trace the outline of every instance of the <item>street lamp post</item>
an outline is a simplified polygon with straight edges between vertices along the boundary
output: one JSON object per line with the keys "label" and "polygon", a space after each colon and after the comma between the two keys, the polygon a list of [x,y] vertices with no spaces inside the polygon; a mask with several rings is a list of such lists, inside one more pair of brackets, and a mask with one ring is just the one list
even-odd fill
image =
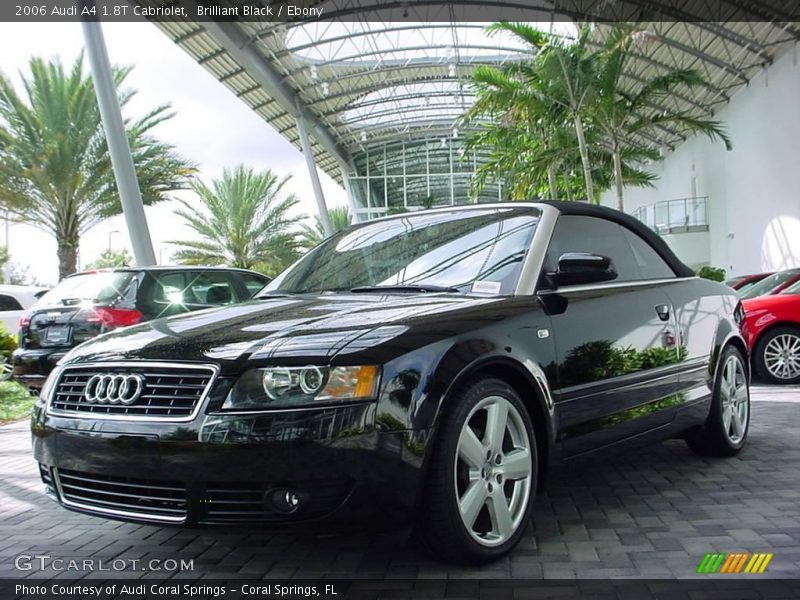
{"label": "street lamp post", "polygon": [[113,230],[108,233],[108,249],[107,247],[108,252],[111,252],[112,248],[112,238],[114,234],[120,234],[120,230]]}

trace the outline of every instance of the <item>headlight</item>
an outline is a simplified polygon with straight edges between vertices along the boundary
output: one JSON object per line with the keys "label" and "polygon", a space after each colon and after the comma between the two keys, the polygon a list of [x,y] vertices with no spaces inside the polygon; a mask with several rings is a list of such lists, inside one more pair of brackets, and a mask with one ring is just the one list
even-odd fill
{"label": "headlight", "polygon": [[282,408],[313,404],[374,400],[377,396],[379,380],[379,368],[373,364],[365,366],[327,367],[310,366],[300,367],[272,367],[249,370],[240,377],[231,390],[223,405],[223,409],[241,410]]}

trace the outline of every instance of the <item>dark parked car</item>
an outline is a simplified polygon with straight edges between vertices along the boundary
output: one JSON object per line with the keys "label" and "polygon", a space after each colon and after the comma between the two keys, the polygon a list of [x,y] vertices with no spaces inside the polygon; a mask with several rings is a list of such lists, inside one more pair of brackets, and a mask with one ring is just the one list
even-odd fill
{"label": "dark parked car", "polygon": [[740,294],[744,292],[768,276],[774,274],[771,272],[765,272],[756,274],[744,275],[731,278],[724,283],[736,290]]}
{"label": "dark parked car", "polygon": [[246,270],[210,267],[133,267],[86,271],[65,278],[21,316],[18,346],[12,357],[14,376],[35,392],[39,390],[56,363],[69,349],[102,333],[149,320],[248,300],[271,280],[266,276]]}
{"label": "dark parked car", "polygon": [[768,295],[778,294],[800,280],[800,268],[796,269],[789,269],[776,272],[765,277],[756,283],[742,290],[737,290],[738,296],[743,300]]}
{"label": "dark parked car", "polygon": [[464,562],[488,561],[511,550],[521,537],[547,469],[604,451],[680,436],[698,453],[733,456],[745,445],[749,421],[749,375],[738,299],[728,286],[695,277],[650,229],[620,212],[584,204],[515,203],[449,208],[390,217],[352,227],[329,238],[280,275],[251,303],[151,322],[99,338],[70,352],[49,379],[32,419],[34,453],[49,494],[69,509],[105,517],[164,524],[356,522],[375,517],[394,524],[412,520],[419,542],[442,559]]}

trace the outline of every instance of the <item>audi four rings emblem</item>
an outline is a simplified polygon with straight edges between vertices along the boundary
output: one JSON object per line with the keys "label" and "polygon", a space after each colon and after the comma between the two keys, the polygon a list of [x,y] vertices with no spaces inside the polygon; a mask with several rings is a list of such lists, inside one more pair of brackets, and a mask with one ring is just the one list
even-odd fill
{"label": "audi four rings emblem", "polygon": [[96,374],[89,379],[84,390],[84,397],[87,402],[131,405],[138,399],[144,388],[144,376],[136,374]]}

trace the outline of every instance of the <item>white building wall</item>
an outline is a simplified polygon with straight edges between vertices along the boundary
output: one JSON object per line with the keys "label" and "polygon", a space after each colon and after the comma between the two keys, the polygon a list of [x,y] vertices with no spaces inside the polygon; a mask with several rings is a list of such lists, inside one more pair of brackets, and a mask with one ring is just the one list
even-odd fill
{"label": "white building wall", "polygon": [[[711,265],[725,268],[730,276],[800,266],[800,64],[799,49],[795,47],[750,81],[750,85],[740,91],[715,115],[725,126],[735,148],[727,152],[721,142],[712,143],[707,138],[696,136],[678,146],[675,152],[668,152],[663,161],[650,167],[659,177],[655,189],[625,188],[625,212],[663,200],[692,196],[709,196],[709,248]],[[679,256],[690,251],[681,247],[680,234],[670,236],[670,243]],[[612,192],[603,196],[602,203],[614,207],[617,201]],[[692,254],[696,253],[696,240],[692,240]]]}

